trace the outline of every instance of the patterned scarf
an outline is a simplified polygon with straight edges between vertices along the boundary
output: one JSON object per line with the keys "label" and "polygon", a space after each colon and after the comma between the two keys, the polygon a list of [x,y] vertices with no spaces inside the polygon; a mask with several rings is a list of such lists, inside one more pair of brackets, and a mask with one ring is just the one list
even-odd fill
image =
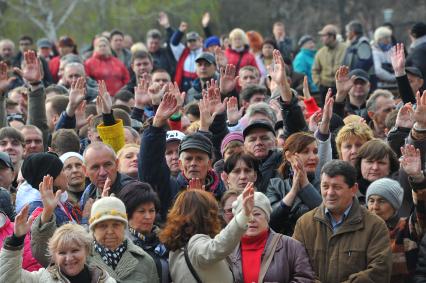
{"label": "patterned scarf", "polygon": [[113,251],[105,247],[96,241],[94,241],[95,249],[100,255],[105,263],[113,269],[115,270],[116,267],[122,256],[127,249],[127,240],[125,240],[118,248]]}

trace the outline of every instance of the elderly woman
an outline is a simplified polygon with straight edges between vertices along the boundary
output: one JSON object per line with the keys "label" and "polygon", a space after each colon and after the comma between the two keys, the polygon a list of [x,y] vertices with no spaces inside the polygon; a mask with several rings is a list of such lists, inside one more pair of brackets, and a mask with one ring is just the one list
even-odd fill
{"label": "elderly woman", "polygon": [[159,213],[160,202],[157,195],[148,183],[144,183],[137,181],[128,184],[121,190],[117,197],[121,199],[125,205],[129,221],[129,225],[127,233],[129,238],[133,241],[133,243],[140,247],[145,251],[153,258],[156,265],[158,275],[162,283],[170,282],[168,263],[168,252],[164,245],[160,241],[158,237],[160,230],[158,226],[154,224],[158,211]]}
{"label": "elderly woman", "polygon": [[236,201],[241,192],[233,190],[227,190],[222,197],[220,201],[220,208],[223,220],[224,220],[225,224],[227,224],[233,219],[232,206],[233,202]]}
{"label": "elderly woman", "polygon": [[355,163],[355,167],[358,172],[358,178],[357,182],[359,187],[359,194],[358,198],[361,203],[365,203],[365,196],[367,188],[373,181],[396,174],[399,168],[399,162],[395,153],[386,142],[379,139],[374,139],[365,143],[360,149]]}
{"label": "elderly woman", "polygon": [[387,27],[383,26],[376,29],[374,33],[374,38],[372,46],[373,57],[374,65],[374,69],[376,76],[378,80],[377,85],[378,88],[391,89],[397,89],[396,78],[392,67],[391,58],[392,41],[391,37],[393,32]]}
{"label": "elderly woman", "polygon": [[109,42],[105,37],[99,37],[94,40],[94,52],[92,56],[84,62],[85,67],[86,75],[97,81],[104,80],[106,84],[107,89],[110,95],[113,96],[130,80],[130,77],[127,69],[123,63],[120,60],[113,56]]}
{"label": "elderly woman", "polygon": [[[263,193],[255,192],[254,197],[254,205],[246,233],[242,238],[239,245],[230,256],[232,269],[234,276],[234,282],[278,282],[282,283],[289,282],[314,282],[314,273],[309,262],[309,258],[302,244],[296,240],[286,236],[276,233],[270,229],[268,223],[272,208],[267,197]],[[233,205],[233,213],[236,214],[242,209],[242,200],[241,195]]]}
{"label": "elderly woman", "polygon": [[41,282],[45,283],[58,282],[79,282],[83,283],[96,282],[112,283],[117,281],[108,275],[107,271],[96,265],[88,262],[92,244],[92,237],[86,232],[84,228],[76,224],[67,224],[57,229],[50,239],[48,239],[48,251],[52,258],[53,264],[47,268],[32,272],[21,269],[22,251],[25,235],[29,232],[33,218],[31,217],[27,220],[29,208],[27,204],[16,217],[13,235],[7,238],[3,248],[0,252],[0,282]]}
{"label": "elderly woman", "polygon": [[256,60],[253,54],[249,50],[249,44],[247,36],[243,30],[239,28],[235,28],[230,32],[229,36],[230,44],[231,46],[225,50],[225,55],[228,60],[228,64],[233,64],[236,68],[236,73],[238,73],[240,68],[249,65],[253,66],[257,68]]}
{"label": "elderly woman", "polygon": [[117,154],[118,162],[118,171],[122,174],[124,174],[136,179],[138,178],[138,157],[140,149],[140,146],[139,146],[135,144],[127,144],[119,150]]}
{"label": "elderly woman", "polygon": [[[110,276],[119,282],[159,282],[154,261],[148,254],[126,237],[126,232],[128,224],[125,206],[121,200],[115,197],[104,197],[95,202],[91,209],[90,225],[89,227],[90,231],[93,236],[93,246],[88,254],[88,263],[97,265],[106,270]],[[44,208],[42,214],[36,218],[31,230],[31,244],[34,257],[44,266],[48,266],[51,260],[46,255],[46,243],[55,231],[53,210],[57,203],[57,196],[54,196],[52,188],[52,182],[50,177],[45,177],[43,183],[41,191]]]}
{"label": "elderly woman", "polygon": [[244,153],[232,154],[225,162],[224,167],[224,171],[222,174],[222,178],[228,189],[229,190],[234,190],[242,192],[246,186],[250,182],[255,183],[259,174],[259,166],[258,162],[256,158],[250,154],[242,152]]}
{"label": "elderly woman", "polygon": [[341,160],[349,162],[354,166],[355,165],[359,150],[363,144],[373,139],[373,132],[369,126],[365,123],[357,122],[352,122],[354,123],[349,123],[342,127],[339,131],[336,138],[336,146],[339,157]]}
{"label": "elderly woman", "polygon": [[160,238],[170,250],[169,258],[170,270],[173,282],[202,282],[206,283],[213,282],[229,283],[234,282],[232,273],[227,263],[226,258],[236,247],[241,237],[245,232],[247,228],[247,224],[253,208],[253,204],[254,188],[251,182],[242,193],[242,204],[243,208],[229,223],[221,232],[218,206],[214,196],[210,193],[200,189],[185,190],[178,196],[174,205],[170,211],[168,217],[165,227],[160,234]]}

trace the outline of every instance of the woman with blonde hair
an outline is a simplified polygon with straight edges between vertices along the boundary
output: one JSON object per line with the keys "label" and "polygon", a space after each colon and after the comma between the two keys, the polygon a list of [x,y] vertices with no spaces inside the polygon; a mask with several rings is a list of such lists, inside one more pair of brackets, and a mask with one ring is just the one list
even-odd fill
{"label": "woman with blonde hair", "polygon": [[239,28],[236,28],[231,31],[229,35],[230,45],[225,51],[225,55],[228,60],[228,64],[232,64],[232,65],[236,66],[236,73],[238,73],[240,69],[245,66],[250,65],[258,68],[254,55],[251,52],[250,54],[248,37],[243,30]]}
{"label": "woman with blonde hair", "polygon": [[22,260],[22,249],[25,236],[29,231],[34,218],[30,217],[27,221],[29,207],[27,204],[16,217],[13,236],[7,238],[4,246],[0,253],[0,282],[41,282],[45,283],[58,282],[78,282],[85,283],[96,282],[111,283],[116,282],[105,270],[94,264],[89,264],[88,260],[92,245],[93,239],[86,231],[83,227],[77,224],[66,224],[57,229],[53,235],[48,241],[48,252],[52,258],[53,264],[46,268],[42,268],[38,271],[30,272],[22,269],[20,264]]}
{"label": "woman with blonde hair", "polygon": [[140,148],[141,147],[136,144],[127,144],[119,150],[117,154],[118,164],[118,171],[122,174],[124,174],[136,179],[138,178],[138,159]]}
{"label": "woman with blonde hair", "polygon": [[191,189],[183,191],[177,198],[174,205],[169,212],[166,225],[160,234],[160,239],[170,251],[169,258],[170,272],[173,282],[216,282],[229,283],[234,282],[233,276],[226,259],[238,244],[241,237],[245,232],[254,204],[254,188],[253,183],[249,183],[241,195],[243,208],[229,223],[221,232],[221,225],[218,204],[212,194],[200,189]]}

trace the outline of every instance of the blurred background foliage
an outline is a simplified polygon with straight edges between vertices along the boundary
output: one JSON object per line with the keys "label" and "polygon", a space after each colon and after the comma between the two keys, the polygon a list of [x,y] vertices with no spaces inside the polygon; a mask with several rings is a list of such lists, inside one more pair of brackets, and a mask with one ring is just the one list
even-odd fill
{"label": "blurred background foliage", "polygon": [[257,30],[267,37],[271,35],[271,27],[274,21],[283,21],[286,25],[287,33],[296,40],[303,34],[310,34],[315,35],[322,26],[328,23],[333,23],[343,28],[346,23],[353,19],[360,20],[369,33],[387,20],[394,24],[396,37],[407,41],[407,31],[413,22],[426,19],[426,0],[406,0],[402,1],[378,0],[222,0],[84,0],[0,0],[0,38],[8,37],[15,41],[22,35],[29,35],[36,39],[42,37],[48,37],[55,40],[62,35],[68,35],[74,38],[80,45],[90,43],[94,35],[106,30],[117,28],[131,35],[135,42],[143,40],[147,31],[152,28],[162,29],[157,22],[158,12],[163,11],[169,15],[171,25],[178,28],[180,21],[186,21],[189,25],[189,30],[195,30],[202,34],[201,19],[204,12],[209,11],[212,19],[211,23],[213,32],[218,35],[228,33],[233,27],[240,27],[246,30]]}

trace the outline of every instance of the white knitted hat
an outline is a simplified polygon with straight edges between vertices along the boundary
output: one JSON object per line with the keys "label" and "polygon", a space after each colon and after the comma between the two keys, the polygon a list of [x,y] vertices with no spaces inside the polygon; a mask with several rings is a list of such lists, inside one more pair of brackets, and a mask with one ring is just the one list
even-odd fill
{"label": "white knitted hat", "polygon": [[128,222],[125,205],[120,199],[112,196],[108,197],[104,197],[94,202],[94,203],[91,209],[91,216],[89,220],[90,225],[89,227],[91,231],[93,231],[97,223],[107,220],[117,220],[124,223],[127,228]]}

